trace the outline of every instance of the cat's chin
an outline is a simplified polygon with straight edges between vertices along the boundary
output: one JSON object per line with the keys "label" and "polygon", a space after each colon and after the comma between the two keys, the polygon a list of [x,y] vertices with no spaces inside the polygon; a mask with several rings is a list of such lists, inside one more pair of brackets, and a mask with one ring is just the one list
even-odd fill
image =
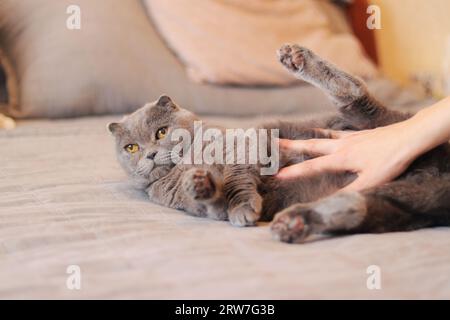
{"label": "cat's chin", "polygon": [[131,179],[131,183],[133,187],[134,188],[139,190],[143,190],[147,188],[149,184],[149,180],[142,177],[134,177],[132,178]]}
{"label": "cat's chin", "polygon": [[160,179],[166,175],[170,172],[171,168],[170,166],[155,166],[148,174],[142,175],[132,175],[130,176],[131,182],[134,188],[139,189],[145,189],[150,185],[156,181]]}
{"label": "cat's chin", "polygon": [[155,166],[148,175],[144,176],[132,176],[131,178],[131,182],[134,188],[139,189],[145,189],[150,185],[156,181],[167,175],[169,173],[173,166]]}

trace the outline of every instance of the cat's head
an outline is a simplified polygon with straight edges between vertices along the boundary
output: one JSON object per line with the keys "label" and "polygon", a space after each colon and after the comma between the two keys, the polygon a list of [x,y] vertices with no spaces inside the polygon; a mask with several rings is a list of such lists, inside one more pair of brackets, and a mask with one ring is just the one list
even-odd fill
{"label": "cat's head", "polygon": [[163,95],[156,101],[145,105],[133,113],[124,117],[120,122],[108,124],[108,129],[112,133],[116,140],[116,151],[119,162],[129,176],[138,187],[144,187],[162,177],[166,175],[175,164],[173,158],[172,150],[180,141],[172,141],[171,136],[172,132],[176,129],[182,128],[191,132],[193,138],[193,122],[197,119],[194,114],[180,107],[174,103],[170,97]]}

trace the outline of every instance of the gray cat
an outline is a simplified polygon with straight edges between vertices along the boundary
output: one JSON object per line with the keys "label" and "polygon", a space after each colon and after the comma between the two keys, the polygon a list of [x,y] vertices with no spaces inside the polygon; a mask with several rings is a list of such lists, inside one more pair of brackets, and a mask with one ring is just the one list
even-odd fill
{"label": "gray cat", "polygon": [[[108,128],[116,138],[117,155],[120,163],[132,180],[146,190],[151,200],[166,206],[187,211],[192,215],[230,221],[234,226],[252,226],[259,220],[273,220],[271,230],[274,238],[287,242],[303,242],[309,235],[320,234],[376,233],[417,229],[425,227],[450,225],[450,144],[441,145],[417,159],[404,174],[392,182],[360,192],[334,193],[356,178],[353,173],[322,173],[315,176],[298,178],[287,181],[260,175],[261,164],[233,165],[190,165],[172,162],[175,143],[169,137],[175,129],[184,128],[194,135],[193,122],[198,119],[194,114],[177,106],[168,96],[162,96],[154,103],[148,104],[118,123],[111,123]],[[339,70],[307,49],[296,45],[285,45],[278,52],[280,62],[296,77],[313,84],[326,92],[338,108],[339,115],[314,121],[302,121],[266,123],[260,128],[279,129],[280,138],[296,139],[329,138],[327,131],[322,129],[349,130],[361,130],[383,126],[407,119],[410,115],[387,109],[370,95],[362,81]],[[279,165],[284,166],[310,159],[314,155],[302,154],[292,154],[282,150]],[[205,128],[213,126],[204,123]]]}

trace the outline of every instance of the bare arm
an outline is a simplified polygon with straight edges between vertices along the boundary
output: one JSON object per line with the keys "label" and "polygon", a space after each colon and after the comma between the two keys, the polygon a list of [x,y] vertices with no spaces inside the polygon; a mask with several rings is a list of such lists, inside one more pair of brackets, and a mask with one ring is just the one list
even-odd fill
{"label": "bare arm", "polygon": [[278,174],[278,178],[285,179],[329,170],[338,171],[351,171],[357,173],[359,178],[342,190],[360,190],[379,185],[394,179],[404,171],[417,157],[439,145],[450,140],[450,96],[421,111],[408,120],[390,125],[369,130],[354,132],[332,131],[332,136],[336,139],[284,140],[279,141],[282,147],[322,155],[317,158],[284,168]]}

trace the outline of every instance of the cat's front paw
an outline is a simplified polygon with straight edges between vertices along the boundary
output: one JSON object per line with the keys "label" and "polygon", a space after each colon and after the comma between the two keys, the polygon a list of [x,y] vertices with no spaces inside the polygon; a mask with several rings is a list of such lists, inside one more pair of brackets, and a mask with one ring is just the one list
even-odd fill
{"label": "cat's front paw", "polygon": [[238,227],[251,226],[255,225],[261,216],[262,204],[262,199],[259,194],[255,194],[253,198],[248,201],[230,209],[228,213],[228,218],[231,224]]}
{"label": "cat's front paw", "polygon": [[201,201],[202,200],[208,200],[214,198],[217,189],[210,172],[204,169],[200,168],[193,168],[186,172],[183,180],[182,185],[187,195],[191,197],[192,199]]}
{"label": "cat's front paw", "polygon": [[297,45],[285,44],[277,52],[280,63],[287,69],[292,72],[296,73],[301,72],[303,68],[308,57],[312,54],[310,50],[306,48]]}

